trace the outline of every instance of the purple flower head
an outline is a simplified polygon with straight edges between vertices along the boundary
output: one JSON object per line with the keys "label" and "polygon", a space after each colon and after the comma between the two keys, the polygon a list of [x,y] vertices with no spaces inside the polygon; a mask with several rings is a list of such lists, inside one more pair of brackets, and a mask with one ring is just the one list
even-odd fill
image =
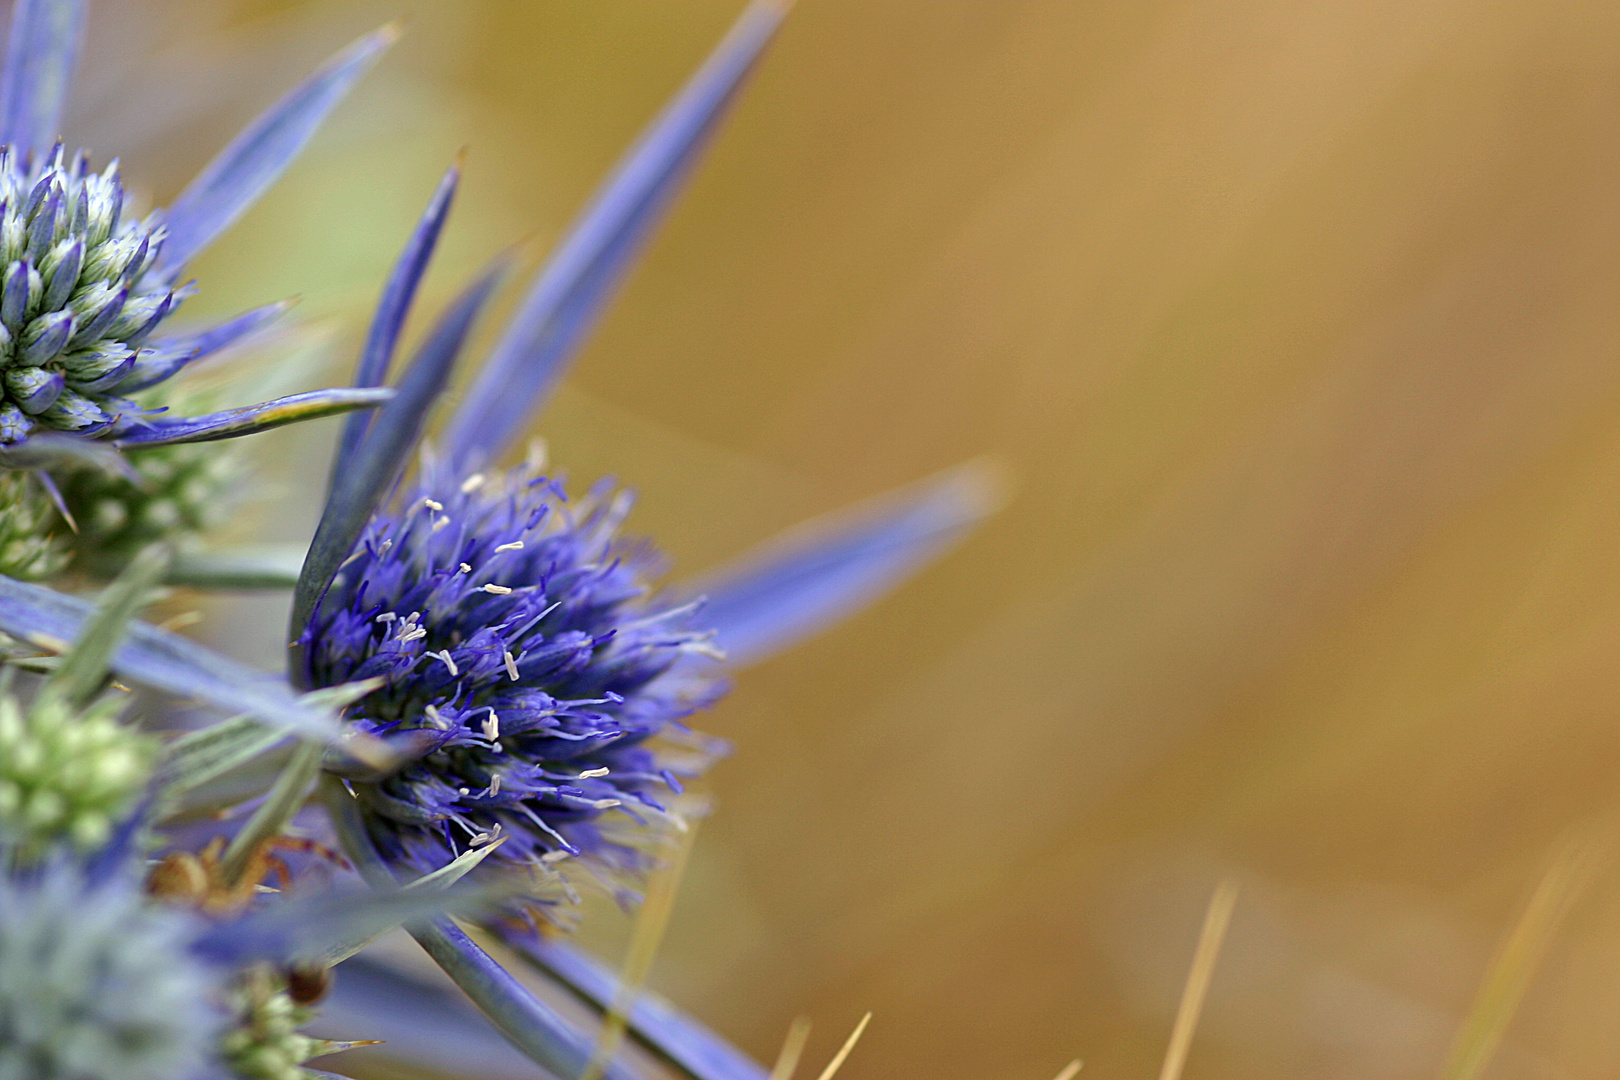
{"label": "purple flower head", "polygon": [[506,837],[489,861],[545,871],[564,858],[581,855],[585,869],[608,882],[643,870],[646,858],[630,835],[668,817],[666,799],[718,749],[710,741],[685,730],[680,721],[719,696],[724,686],[678,662],[694,654],[719,655],[697,619],[700,603],[664,604],[648,592],[659,561],[651,547],[619,536],[631,496],[605,482],[572,504],[559,484],[529,467],[457,481],[447,470],[430,462],[422,480],[372,521],[302,635],[308,685],[320,687],[379,677],[387,682],[351,708],[351,719],[364,730],[411,744],[417,758],[384,778],[353,783],[375,845],[388,861],[425,873],[444,865],[469,847]]}

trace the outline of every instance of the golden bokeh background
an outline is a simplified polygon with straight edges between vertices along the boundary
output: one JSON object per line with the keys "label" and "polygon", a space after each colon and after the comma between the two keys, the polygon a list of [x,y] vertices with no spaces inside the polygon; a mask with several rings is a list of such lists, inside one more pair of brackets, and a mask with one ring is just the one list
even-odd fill
{"label": "golden bokeh background", "polygon": [[[1597,855],[1486,1075],[1494,1078],[1613,1076],[1620,1056],[1620,390],[1620,6],[1581,0],[1134,1],[802,0],[671,218],[537,428],[580,480],[611,471],[643,494],[634,523],[696,573],[795,521],[980,454],[999,457],[1013,481],[1006,509],[947,559],[839,630],[746,674],[704,726],[733,740],[653,984],[768,1063],[794,1015],[815,1020],[807,1062],[818,1070],[864,1010],[876,1019],[842,1076],[1047,1080],[1074,1056],[1089,1077],[1155,1076],[1209,892],[1226,875],[1243,888],[1186,1076],[1435,1077],[1494,951],[1562,842],[1574,835]],[[243,121],[350,36],[404,13],[410,32],[271,195],[194,268],[204,287],[192,310],[224,313],[295,291],[350,356],[381,278],[446,161],[470,147],[463,194],[425,300],[436,305],[488,255],[518,239],[536,261],[619,152],[724,31],[739,0],[120,0],[99,5],[73,131],[164,199]],[[262,438],[285,478],[270,528],[307,537],[331,429]],[[282,608],[262,600],[221,606],[203,629],[274,665]],[[591,939],[611,953],[624,922],[607,912]]]}

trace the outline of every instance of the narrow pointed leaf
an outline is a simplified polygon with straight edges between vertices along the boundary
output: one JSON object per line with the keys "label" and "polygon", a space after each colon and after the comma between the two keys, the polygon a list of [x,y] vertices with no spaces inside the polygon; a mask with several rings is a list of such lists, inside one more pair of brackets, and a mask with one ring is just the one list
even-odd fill
{"label": "narrow pointed leaf", "polygon": [[[355,455],[344,462],[339,481],[329,496],[295,588],[289,635],[296,641],[340,565],[347,558],[370,517],[403,468],[411,448],[415,445],[430,409],[442,393],[470,329],[506,267],[502,258],[469,287],[442,317],[417,352],[398,387],[397,395],[380,410]],[[298,679],[303,666],[296,654],[291,668]],[[353,393],[377,393],[372,389],[356,389]]]}
{"label": "narrow pointed leaf", "polygon": [[[403,889],[447,889],[462,878],[505,842],[503,837],[481,847],[468,850],[446,865],[405,885]],[[322,966],[331,967],[352,957],[377,940],[393,926],[386,926],[331,947],[319,958]]]}
{"label": "narrow pointed leaf", "polygon": [[104,687],[110,659],[115,648],[124,637],[132,618],[148,601],[152,589],[162,577],[171,556],[169,548],[154,545],[139,552],[117,578],[103,590],[88,618],[84,621],[71,649],[46,681],[42,690],[42,697],[53,696],[77,710],[87,705]]}
{"label": "narrow pointed leaf", "polygon": [[384,1060],[465,1080],[529,1080],[539,1075],[534,1065],[505,1039],[456,991],[404,974],[363,955],[349,960],[336,970],[333,985],[310,1029],[320,1034],[345,1037],[357,1035],[383,1040],[383,1045],[365,1051],[355,1062]]}
{"label": "narrow pointed leaf", "polygon": [[238,716],[190,733],[176,740],[166,748],[161,768],[159,786],[165,797],[177,796],[198,787],[270,750],[288,737],[284,731],[269,727],[252,717]]}
{"label": "narrow pointed leaf", "polygon": [[519,430],[562,373],[692,165],[723,112],[780,23],[788,6],[780,0],[758,0],[749,6],[708,60],[638,140],[577,220],[541,274],[490,357],[451,426],[447,443],[453,463],[494,458]]}
{"label": "narrow pointed leaf", "polygon": [[17,0],[13,11],[0,86],[0,144],[12,146],[14,152],[43,151],[58,138],[83,35],[88,0]]}
{"label": "narrow pointed leaf", "polygon": [[306,144],[334,106],[399,36],[399,28],[391,24],[363,37],[338,54],[249,125],[192,182],[171,206],[167,214],[168,236],[161,262],[175,272],[231,225],[272,184]]}
{"label": "narrow pointed leaf", "polygon": [[[364,387],[385,384],[398,339],[420,283],[435,248],[459,181],[460,163],[459,158],[444,174],[417,226],[401,253],[385,286],[357,366],[354,385]],[[346,463],[359,447],[372,419],[368,414],[356,414],[348,419],[341,434],[328,487],[329,492]]]}
{"label": "narrow pointed leaf", "polygon": [[393,397],[392,389],[379,388],[333,388],[296,394],[255,405],[227,410],[197,417],[154,422],[148,427],[135,430],[119,438],[115,443],[120,447],[156,446],[211,441],[253,434],[289,424],[381,405]]}
{"label": "narrow pointed leaf", "polygon": [[272,959],[319,963],[328,952],[358,938],[373,938],[405,922],[443,916],[442,912],[482,913],[512,895],[513,889],[474,888],[412,890],[395,887],[372,892],[352,887],[297,896],[265,908],[233,924],[224,924],[204,939],[201,948],[213,957],[238,963],[250,959]]}
{"label": "narrow pointed leaf", "polygon": [[295,301],[285,300],[248,311],[226,322],[196,333],[154,342],[151,348],[142,350],[131,370],[118,385],[119,392],[126,395],[136,393],[170,378],[184,367],[235,343],[282,315],[294,305]]}
{"label": "narrow pointed leaf", "polygon": [[0,447],[0,469],[64,469],[90,467],[133,481],[139,481],[138,475],[111,443],[56,432],[45,432],[33,436],[20,443]]}
{"label": "narrow pointed leaf", "polygon": [[708,597],[700,618],[716,631],[715,641],[733,664],[747,665],[787,648],[876,599],[961,538],[996,506],[998,485],[993,470],[981,463],[970,463],[942,475],[806,523],[779,536],[737,562],[680,589],[681,595]]}
{"label": "narrow pointed leaf", "polygon": [[[446,917],[424,924],[414,924],[406,928],[429,955],[510,1041],[546,1070],[568,1080],[582,1076],[590,1060],[595,1040],[570,1026],[562,1016],[540,1000]],[[616,1060],[602,1069],[603,1080],[634,1080],[637,1074]]]}
{"label": "narrow pointed leaf", "polygon": [[[193,811],[210,804],[188,805],[185,796],[268,754],[286,740],[287,732],[267,726],[251,716],[233,717],[179,737],[166,748],[157,780],[154,785],[165,814]],[[369,679],[316,690],[301,696],[300,701],[310,707],[339,710],[378,688],[385,680]],[[257,794],[273,783],[277,770],[252,789]],[[228,803],[242,803],[247,796],[232,799],[226,794]]]}
{"label": "narrow pointed leaf", "polygon": [[[637,1040],[662,1055],[699,1080],[767,1080],[768,1071],[730,1043],[653,992],[641,989],[628,1018],[628,1030]],[[618,989],[619,975],[568,941],[513,937],[504,938],[518,954],[601,1010],[611,1008]]]}
{"label": "narrow pointed leaf", "polygon": [[[185,698],[199,698],[233,713],[248,713],[277,728],[309,738],[326,740],[339,734],[338,724],[328,712],[299,701],[284,681],[249,668],[168,631],[133,620],[122,643],[113,650],[109,666],[121,677]],[[0,576],[0,631],[45,651],[63,653],[95,609],[89,601]]]}
{"label": "narrow pointed leaf", "polygon": [[305,743],[296,750],[267,795],[248,821],[233,837],[222,858],[221,867],[226,882],[234,886],[246,868],[251,854],[262,843],[280,834],[303,804],[319,775],[323,748],[319,743]]}
{"label": "narrow pointed leaf", "polygon": [[171,584],[207,589],[252,590],[291,588],[296,582],[304,554],[303,546],[295,544],[257,544],[215,549],[180,555],[175,560],[165,580]]}
{"label": "narrow pointed leaf", "polygon": [[[446,917],[406,924],[408,932],[510,1042],[544,1068],[563,1080],[579,1078],[590,1064],[594,1042],[588,1035],[575,1029],[492,958]],[[368,836],[353,799],[331,778],[323,782],[324,801],[334,830],[360,873],[376,888],[394,888],[395,877],[378,855]],[[636,1080],[636,1074],[615,1059],[602,1071],[602,1080]]]}
{"label": "narrow pointed leaf", "polygon": [[235,343],[285,314],[297,304],[297,298],[289,298],[252,309],[219,324],[174,340],[187,348],[196,350],[198,356],[206,356]]}

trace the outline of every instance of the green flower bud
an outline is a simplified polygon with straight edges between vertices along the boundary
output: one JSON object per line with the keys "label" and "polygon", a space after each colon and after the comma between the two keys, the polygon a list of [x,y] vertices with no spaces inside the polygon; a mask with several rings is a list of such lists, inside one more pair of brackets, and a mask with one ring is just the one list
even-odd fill
{"label": "green flower bud", "polygon": [[127,811],[148,776],[155,748],[153,740],[116,719],[123,702],[113,697],[104,698],[79,713],[55,699],[43,699],[26,711],[12,695],[0,696],[0,836],[28,851],[38,851],[59,838],[87,851],[103,844],[117,821]]}
{"label": "green flower bud", "polygon": [[42,488],[23,472],[0,471],[0,575],[26,581],[38,581],[61,573],[71,557],[69,531],[59,518],[49,498]]}

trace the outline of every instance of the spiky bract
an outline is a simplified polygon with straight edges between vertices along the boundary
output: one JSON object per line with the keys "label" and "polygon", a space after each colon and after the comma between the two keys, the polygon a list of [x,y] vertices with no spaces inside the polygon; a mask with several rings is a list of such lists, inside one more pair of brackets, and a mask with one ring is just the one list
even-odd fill
{"label": "spiky bract", "polygon": [[[500,478],[434,479],[431,466],[422,484],[374,519],[304,635],[310,682],[318,687],[379,676],[388,681],[351,710],[357,725],[379,735],[415,734],[417,760],[382,780],[354,784],[379,851],[396,864],[423,872],[442,866],[466,847],[503,834],[507,841],[487,863],[539,867],[576,854],[594,876],[611,881],[644,869],[646,837],[626,838],[618,824],[665,818],[661,800],[717,748],[682,729],[679,720],[715,699],[723,687],[677,663],[694,653],[713,653],[708,634],[691,627],[696,605],[673,607],[648,599],[648,576],[657,568],[654,551],[617,535],[632,500],[604,485],[573,506],[559,485],[524,468]],[[686,740],[685,753],[666,740],[650,745],[656,735]]]}
{"label": "spiky bract", "polygon": [[125,214],[125,197],[115,163],[94,174],[83,151],[65,162],[60,145],[39,160],[0,147],[0,391],[0,444],[19,442],[35,430],[48,429],[94,434],[128,428],[142,413],[126,396],[167,376],[178,364],[160,348],[141,348],[143,342],[174,307],[180,296],[153,270],[166,232],[155,216],[138,222]]}

